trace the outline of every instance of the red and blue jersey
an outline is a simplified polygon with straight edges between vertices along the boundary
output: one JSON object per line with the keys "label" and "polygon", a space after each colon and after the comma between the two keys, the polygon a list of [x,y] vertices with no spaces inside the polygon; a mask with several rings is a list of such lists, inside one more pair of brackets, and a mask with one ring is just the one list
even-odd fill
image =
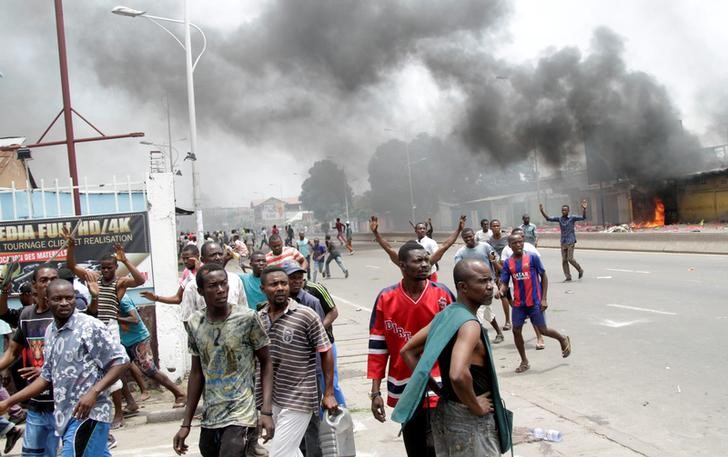
{"label": "red and blue jersey", "polygon": [[504,263],[501,273],[501,283],[508,284],[509,280],[513,279],[513,307],[525,306],[530,307],[535,305],[540,306],[542,295],[542,290],[540,278],[540,274],[545,272],[541,259],[537,256],[524,252],[522,257],[518,258],[514,256],[509,257]]}
{"label": "red and blue jersey", "polygon": [[[400,355],[400,350],[413,335],[430,323],[434,316],[455,300],[453,294],[445,285],[428,280],[421,296],[414,300],[404,291],[401,282],[382,290],[377,297],[370,322],[369,350],[367,368],[367,379],[387,379],[387,404],[394,408],[412,373]],[[436,407],[437,397],[430,391],[429,396],[429,407]],[[436,365],[432,371],[432,376],[439,384],[440,378],[439,369]]]}

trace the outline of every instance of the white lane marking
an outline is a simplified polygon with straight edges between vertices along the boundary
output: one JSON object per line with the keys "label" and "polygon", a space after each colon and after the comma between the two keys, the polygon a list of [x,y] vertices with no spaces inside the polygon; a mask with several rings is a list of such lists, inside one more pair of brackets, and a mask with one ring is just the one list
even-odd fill
{"label": "white lane marking", "polygon": [[371,308],[364,307],[338,296],[336,296],[332,294],[331,296],[338,302],[342,302],[358,310],[365,310],[369,312],[373,311],[372,310]]}
{"label": "white lane marking", "polygon": [[669,315],[675,316],[678,313],[664,311],[645,308],[631,306],[618,304],[607,304],[606,306],[625,309],[633,310],[638,311],[649,312],[658,314]]}
{"label": "white lane marking", "polygon": [[380,266],[370,265],[365,265],[366,268],[374,269],[378,269],[382,268]]}
{"label": "white lane marking", "polygon": [[611,279],[614,277],[610,276],[598,276],[595,278],[600,279]]}
{"label": "white lane marking", "polygon": [[600,325],[612,328],[619,328],[628,326],[639,323],[648,322],[644,319],[640,319],[631,321],[622,322],[614,321],[610,319],[603,319]]}
{"label": "white lane marking", "polygon": [[610,271],[621,272],[633,273],[646,274],[650,274],[650,272],[648,271],[635,270],[623,269],[613,269],[607,268],[606,270]]}

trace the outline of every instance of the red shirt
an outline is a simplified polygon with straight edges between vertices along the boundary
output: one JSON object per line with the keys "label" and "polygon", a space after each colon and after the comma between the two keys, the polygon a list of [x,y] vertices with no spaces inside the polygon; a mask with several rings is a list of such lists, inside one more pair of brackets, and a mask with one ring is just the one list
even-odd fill
{"label": "red shirt", "polygon": [[[367,379],[384,379],[387,374],[387,404],[394,408],[412,373],[400,355],[401,348],[414,334],[429,324],[435,315],[456,299],[451,292],[444,284],[428,281],[423,292],[417,300],[413,300],[405,293],[401,282],[382,290],[376,300],[370,322],[369,352],[367,370]],[[429,407],[436,407],[438,397],[429,391]],[[432,376],[438,383],[441,382],[439,368],[436,364],[432,371]]]}

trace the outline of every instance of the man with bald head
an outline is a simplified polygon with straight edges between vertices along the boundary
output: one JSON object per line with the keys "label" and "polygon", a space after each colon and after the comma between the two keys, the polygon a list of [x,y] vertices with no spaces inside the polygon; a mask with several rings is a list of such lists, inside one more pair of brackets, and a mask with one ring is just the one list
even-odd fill
{"label": "man with bald head", "polygon": [[[492,299],[495,286],[492,271],[489,264],[480,259],[466,258],[455,264],[454,279],[457,291],[457,302],[451,305],[434,318],[432,323],[415,334],[401,350],[402,357],[413,371],[413,375],[393,414],[393,420],[406,423],[410,414],[408,410],[409,399],[419,397],[418,385],[426,379],[422,374],[427,373],[435,361],[439,364],[442,380],[441,397],[434,414],[432,426],[435,449],[437,456],[471,455],[476,456],[501,456],[498,437],[493,399],[497,397],[497,383],[490,347],[476,314],[479,307]],[[463,440],[464,435],[472,438]]]}

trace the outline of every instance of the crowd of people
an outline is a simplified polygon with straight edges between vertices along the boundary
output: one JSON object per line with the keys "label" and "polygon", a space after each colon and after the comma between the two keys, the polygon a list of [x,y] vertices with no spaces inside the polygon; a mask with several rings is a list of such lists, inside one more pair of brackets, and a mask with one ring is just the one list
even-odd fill
{"label": "crowd of people", "polygon": [[[35,270],[29,285],[21,287],[22,310],[8,309],[8,287],[0,291],[0,318],[6,326],[0,370],[11,369],[14,394],[0,386],[0,413],[8,413],[9,420],[0,416],[0,437],[6,437],[6,453],[22,438],[24,455],[67,456],[106,456],[117,443],[111,432],[148,397],[143,376],[154,380],[174,395],[174,407],[185,408],[182,424],[173,438],[174,451],[183,455],[188,449],[187,440],[200,399],[205,398],[198,446],[203,456],[321,456],[318,428],[323,410],[336,414],[347,402],[338,380],[337,354],[333,326],[339,314],[333,298],[316,274],[330,277],[329,262],[336,261],[347,279],[349,275],[338,250],[342,246],[353,254],[351,228],[337,219],[337,237],[308,240],[302,231],[295,241],[289,229],[266,236],[267,252],[257,249],[238,233],[213,232],[200,246],[188,237],[181,249],[182,270],[177,290],[166,296],[149,291],[140,294],[149,301],[180,305],[179,317],[187,333],[191,367],[186,390],[174,383],[155,366],[148,332],[127,290],[143,284],[144,279],[119,245],[101,260],[99,273],[76,264],[74,235],[65,230],[67,269],[44,263]],[[529,320],[537,336],[536,349],[544,349],[544,336],[558,341],[562,358],[571,355],[571,339],[546,325],[548,278],[539,253],[536,227],[525,214],[521,226],[504,235],[499,220],[481,220],[478,232],[466,226],[465,215],[441,245],[434,241],[431,221],[413,224],[414,238],[395,250],[380,234],[376,216],[368,223],[374,238],[401,273],[402,280],[379,291],[371,316],[367,366],[372,415],[382,423],[387,417],[383,390],[394,420],[400,423],[408,456],[499,455],[510,447],[511,416],[501,403],[487,326],[496,330],[492,345],[501,343],[510,329],[521,360],[515,371],[521,374],[530,368],[521,328]],[[561,218],[545,218],[560,224],[565,280],[570,281],[570,263],[583,277],[583,268],[573,260],[575,218],[564,205]],[[439,262],[460,236],[464,244],[454,253],[454,293],[439,280]],[[493,299],[501,300],[504,312],[503,326],[491,306]],[[227,263],[237,257],[243,273],[225,270]],[[136,382],[140,395],[135,399],[128,384]],[[127,274],[117,275],[120,262]]]}

